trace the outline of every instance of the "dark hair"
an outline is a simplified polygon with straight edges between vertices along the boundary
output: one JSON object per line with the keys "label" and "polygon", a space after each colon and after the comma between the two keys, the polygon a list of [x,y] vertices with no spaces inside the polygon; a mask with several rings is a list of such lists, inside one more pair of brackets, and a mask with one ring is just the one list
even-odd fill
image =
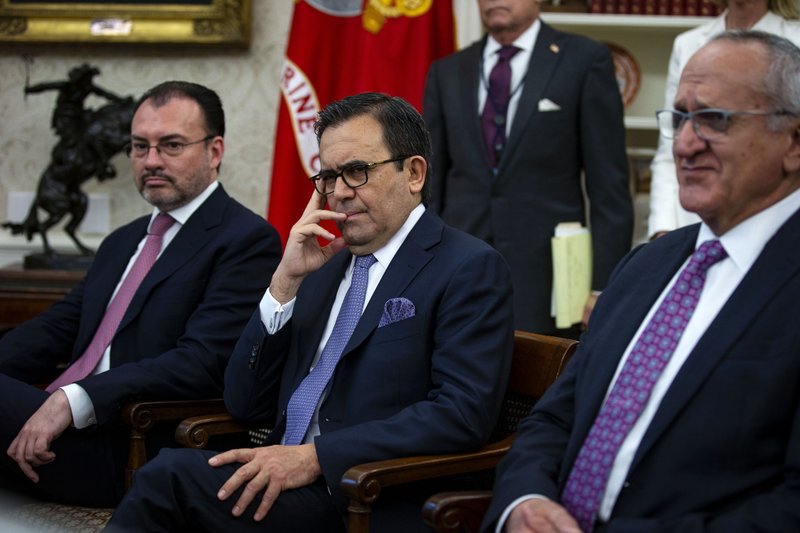
{"label": "dark hair", "polygon": [[199,84],[183,81],[166,81],[146,91],[139,99],[134,110],[134,114],[146,100],[150,99],[157,108],[176,98],[187,98],[195,101],[201,109],[205,122],[205,127],[209,135],[220,136],[224,137],[225,129],[225,119],[221,101],[216,92]]}
{"label": "dark hair", "polygon": [[[390,153],[391,158],[416,155],[422,156],[427,164],[427,170],[421,195],[423,204],[427,205],[430,193],[431,159],[432,152],[430,136],[422,118],[415,108],[402,98],[374,92],[368,92],[350,96],[329,104],[320,112],[314,126],[318,142],[327,128],[336,126],[359,116],[368,115],[374,118],[382,127],[383,141]],[[404,161],[395,162],[398,169],[402,169]]]}

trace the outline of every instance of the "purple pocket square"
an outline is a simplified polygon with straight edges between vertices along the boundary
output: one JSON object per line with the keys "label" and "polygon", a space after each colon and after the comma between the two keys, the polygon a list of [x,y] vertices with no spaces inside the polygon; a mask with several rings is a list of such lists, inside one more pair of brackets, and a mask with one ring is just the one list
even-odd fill
{"label": "purple pocket square", "polygon": [[392,298],[386,301],[384,308],[384,311],[379,323],[379,328],[393,323],[399,321],[415,316],[415,307],[413,303],[406,298],[400,297],[398,298]]}

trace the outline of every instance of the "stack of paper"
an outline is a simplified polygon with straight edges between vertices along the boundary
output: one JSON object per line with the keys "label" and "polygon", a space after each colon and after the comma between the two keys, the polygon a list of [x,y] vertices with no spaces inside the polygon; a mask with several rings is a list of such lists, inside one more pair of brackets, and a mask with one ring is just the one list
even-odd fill
{"label": "stack of paper", "polygon": [[554,237],[551,239],[553,268],[553,315],[555,319],[557,328],[567,328],[581,321],[584,307],[591,291],[592,267],[591,239],[589,231],[576,222],[569,222],[556,225]]}

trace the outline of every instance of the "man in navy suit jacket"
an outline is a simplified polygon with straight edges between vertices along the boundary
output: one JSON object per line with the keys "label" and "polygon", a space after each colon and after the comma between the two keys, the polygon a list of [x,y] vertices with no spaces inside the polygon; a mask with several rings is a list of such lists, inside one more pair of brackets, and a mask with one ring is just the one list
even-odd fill
{"label": "man in navy suit jacket", "polygon": [[615,271],[595,310],[578,353],[563,374],[520,425],[513,448],[499,467],[492,502],[484,526],[487,531],[580,531],[572,515],[572,484],[566,482],[609,391],[617,387],[617,371],[628,364],[630,350],[663,297],[676,282],[676,274],[702,242],[718,239],[728,256],[710,267],[698,301],[675,348],[615,455],[605,483],[594,485],[602,489],[592,527],[599,532],[743,532],[800,530],[800,334],[796,322],[800,312],[800,123],[800,49],[780,37],[758,32],[723,33],[695,54],[683,72],[673,109],[658,112],[661,134],[673,139],[682,206],[699,214],[704,223],[680,229],[632,252]]}
{"label": "man in navy suit jacket", "polygon": [[[331,104],[322,111],[316,125],[322,171],[312,178],[317,186],[301,219],[293,227],[281,262],[259,307],[238,343],[225,377],[225,401],[232,415],[248,425],[273,428],[264,447],[216,454],[200,451],[166,450],[138,474],[133,487],[115,513],[108,527],[124,531],[228,530],[344,532],[345,500],[338,486],[345,469],[360,463],[416,454],[446,453],[478,447],[490,437],[504,395],[513,342],[512,293],[508,266],[497,252],[479,240],[447,226],[422,206],[428,183],[430,141],[421,116],[403,99],[367,92]],[[354,257],[371,255],[378,261],[370,268],[366,304],[308,428],[295,445],[284,445],[291,397],[320,357],[351,281]],[[374,515],[376,531],[415,531],[422,526],[419,497],[408,507],[391,507],[392,517],[382,522],[389,507],[379,504]],[[333,220],[343,234],[337,238],[319,223]]]}
{"label": "man in navy suit jacket", "polygon": [[[193,83],[168,82],[149,90],[140,100],[132,121],[130,154],[137,188],[155,211],[115,231],[104,240],[85,278],[60,302],[31,321],[16,328],[0,340],[0,449],[8,450],[0,464],[0,486],[51,500],[91,506],[115,506],[124,492],[124,467],[128,448],[125,430],[115,423],[122,403],[130,399],[189,399],[221,396],[224,368],[236,342],[280,258],[280,239],[272,226],[228,196],[216,179],[224,150],[224,116],[220,100],[214,91]],[[142,248],[149,225],[158,212],[170,213],[175,222],[164,236],[160,254],[132,298],[108,348],[92,373],[49,394],[28,384],[50,379],[60,361],[78,359],[89,345],[113,295]]]}
{"label": "man in navy suit jacket", "polygon": [[[450,225],[481,238],[499,250],[511,267],[515,298],[515,321],[517,329],[575,337],[577,327],[570,332],[557,331],[551,313],[552,281],[551,238],[557,223],[575,221],[586,222],[587,210],[583,187],[588,197],[593,256],[593,295],[604,288],[612,269],[630,249],[634,215],[629,187],[623,118],[623,108],[608,47],[583,36],[560,32],[538,19],[541,0],[478,0],[479,13],[489,35],[467,48],[432,64],[425,87],[424,118],[432,136],[433,156],[431,209]],[[501,45],[514,45],[520,50],[511,60],[511,97],[507,112],[496,117],[506,131],[507,141],[493,165],[481,129],[482,113],[493,104],[487,96],[489,82]],[[586,306],[587,317],[596,296],[590,296]]]}

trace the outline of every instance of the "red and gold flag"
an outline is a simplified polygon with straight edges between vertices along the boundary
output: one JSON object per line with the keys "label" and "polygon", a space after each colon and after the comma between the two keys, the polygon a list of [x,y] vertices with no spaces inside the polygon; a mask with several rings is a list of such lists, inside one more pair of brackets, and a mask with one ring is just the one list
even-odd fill
{"label": "red and gold flag", "polygon": [[311,193],[312,185],[307,178],[319,171],[318,149],[313,127],[318,111],[330,102],[361,92],[375,91],[405,98],[421,112],[425,78],[430,62],[454,51],[454,28],[451,0],[301,0],[295,5],[281,81],[281,98],[275,142],[268,217],[285,241],[291,227],[301,215]]}

